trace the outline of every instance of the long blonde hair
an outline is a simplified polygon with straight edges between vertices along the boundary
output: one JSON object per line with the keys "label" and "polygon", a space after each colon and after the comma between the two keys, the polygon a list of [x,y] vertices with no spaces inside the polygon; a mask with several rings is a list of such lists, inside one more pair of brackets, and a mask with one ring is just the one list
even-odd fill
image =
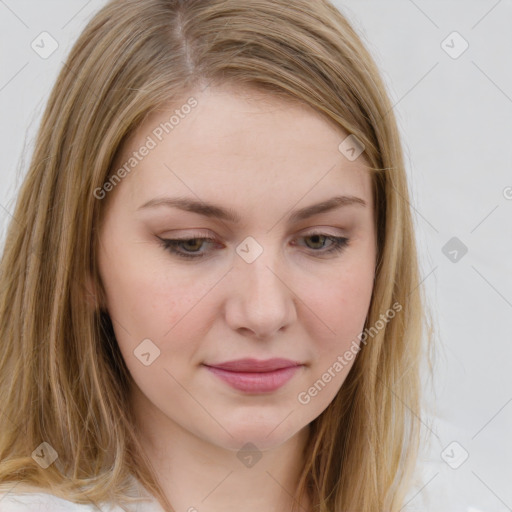
{"label": "long blonde hair", "polygon": [[[99,229],[105,205],[94,194],[114,173],[113,163],[125,141],[151,112],[199,87],[224,83],[255,87],[270,94],[306,103],[364,144],[364,156],[371,165],[378,247],[373,295],[365,326],[370,334],[337,396],[313,423],[297,495],[297,503],[307,494],[318,512],[398,510],[403,506],[420,439],[420,365],[427,315],[422,288],[401,145],[392,106],[374,61],[343,14],[326,0],[112,0],[96,14],[75,43],[57,79],[42,120],[31,163],[19,194],[0,264],[0,483],[20,482],[80,503],[114,501],[122,505],[131,502],[130,476],[134,476],[168,510],[172,510],[139,443],[127,397],[131,377],[118,348],[108,313],[88,307],[87,276],[102,290],[96,259]],[[30,454],[45,441],[59,456],[44,470]],[[401,305],[400,312],[382,326],[381,316],[395,304]]]}

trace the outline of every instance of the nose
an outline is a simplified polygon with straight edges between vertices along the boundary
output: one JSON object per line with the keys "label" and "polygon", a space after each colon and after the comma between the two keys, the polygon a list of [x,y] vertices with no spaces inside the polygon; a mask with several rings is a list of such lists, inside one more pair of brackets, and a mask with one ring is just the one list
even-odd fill
{"label": "nose", "polygon": [[229,326],[241,334],[259,339],[268,339],[273,337],[276,333],[289,327],[297,319],[296,303],[297,299],[293,292],[293,285],[290,281],[290,273],[286,271],[282,261],[267,249],[255,260],[249,263],[237,255],[235,259],[234,266],[230,273],[230,281],[227,286],[226,315],[226,320]]}

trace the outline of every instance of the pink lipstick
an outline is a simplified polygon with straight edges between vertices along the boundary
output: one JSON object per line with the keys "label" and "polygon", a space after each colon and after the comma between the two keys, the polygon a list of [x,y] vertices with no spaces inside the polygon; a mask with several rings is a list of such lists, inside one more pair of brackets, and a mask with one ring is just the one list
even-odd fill
{"label": "pink lipstick", "polygon": [[295,361],[279,358],[265,360],[249,359],[241,359],[221,363],[209,364],[204,365],[207,369],[232,387],[240,391],[256,393],[271,392],[278,389],[291,379],[294,375],[303,365]]}

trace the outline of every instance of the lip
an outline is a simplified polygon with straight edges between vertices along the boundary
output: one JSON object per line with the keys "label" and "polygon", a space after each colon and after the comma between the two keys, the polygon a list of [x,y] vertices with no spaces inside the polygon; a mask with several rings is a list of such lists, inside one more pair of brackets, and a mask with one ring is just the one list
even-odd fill
{"label": "lip", "polygon": [[232,387],[240,391],[258,393],[275,391],[288,382],[303,365],[295,361],[279,358],[265,360],[249,359],[242,359],[209,365],[203,364],[209,371]]}

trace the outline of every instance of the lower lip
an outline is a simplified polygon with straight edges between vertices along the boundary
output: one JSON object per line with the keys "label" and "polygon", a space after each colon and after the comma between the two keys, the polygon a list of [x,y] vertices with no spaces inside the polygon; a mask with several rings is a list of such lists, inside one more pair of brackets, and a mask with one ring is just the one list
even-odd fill
{"label": "lower lip", "polygon": [[246,392],[254,392],[258,393],[275,391],[281,387],[292,378],[295,373],[302,366],[295,366],[267,372],[241,372],[229,371],[214,367],[206,366],[206,368],[235,389]]}

